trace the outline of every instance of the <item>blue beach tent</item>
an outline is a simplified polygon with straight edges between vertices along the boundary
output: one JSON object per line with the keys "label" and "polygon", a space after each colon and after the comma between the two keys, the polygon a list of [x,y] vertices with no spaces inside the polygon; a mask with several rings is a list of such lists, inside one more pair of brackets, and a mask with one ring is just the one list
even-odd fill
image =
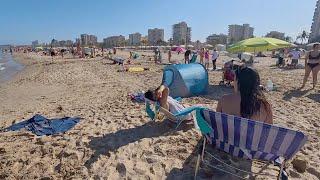
{"label": "blue beach tent", "polygon": [[167,86],[170,90],[170,94],[173,98],[180,97],[186,97],[195,96],[206,93],[208,86],[208,74],[204,66],[198,63],[193,63],[191,64],[186,64],[170,65],[165,67],[163,71],[163,75],[162,84]]}

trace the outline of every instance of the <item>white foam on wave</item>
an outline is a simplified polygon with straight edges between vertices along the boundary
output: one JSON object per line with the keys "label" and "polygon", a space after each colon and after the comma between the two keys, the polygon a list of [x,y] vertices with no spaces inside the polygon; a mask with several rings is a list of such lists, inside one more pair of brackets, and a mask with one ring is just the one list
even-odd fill
{"label": "white foam on wave", "polygon": [[3,69],[7,69],[4,67],[4,63],[0,63],[0,71],[5,70]]}

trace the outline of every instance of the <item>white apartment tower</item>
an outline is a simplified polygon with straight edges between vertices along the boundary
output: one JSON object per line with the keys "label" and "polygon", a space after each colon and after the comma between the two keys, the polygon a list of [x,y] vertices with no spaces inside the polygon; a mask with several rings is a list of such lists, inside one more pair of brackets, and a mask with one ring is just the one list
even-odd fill
{"label": "white apartment tower", "polygon": [[148,44],[151,45],[156,45],[159,43],[157,42],[164,41],[164,29],[161,29],[155,28],[153,29],[148,29]]}
{"label": "white apartment tower", "polygon": [[228,33],[229,39],[229,43],[234,43],[245,39],[252,38],[253,36],[254,29],[252,26],[251,28],[249,24],[238,25],[234,24],[235,25],[229,25],[229,35]]}
{"label": "white apartment tower", "polygon": [[313,22],[311,28],[311,32],[309,37],[309,41],[310,43],[312,42],[319,41],[320,37],[320,0],[318,0],[316,4],[316,6],[313,18]]}
{"label": "white apartment tower", "polygon": [[134,34],[129,34],[129,45],[134,46],[140,45],[141,43],[141,34],[139,33],[132,33]]}
{"label": "white apartment tower", "polygon": [[178,45],[185,44],[189,44],[191,41],[191,27],[188,27],[186,22],[181,22],[177,24],[174,24],[173,27],[173,44]]}
{"label": "white apartment tower", "polygon": [[85,46],[92,45],[96,45],[97,43],[97,37],[94,35],[84,34],[82,34],[80,35],[81,45]]}

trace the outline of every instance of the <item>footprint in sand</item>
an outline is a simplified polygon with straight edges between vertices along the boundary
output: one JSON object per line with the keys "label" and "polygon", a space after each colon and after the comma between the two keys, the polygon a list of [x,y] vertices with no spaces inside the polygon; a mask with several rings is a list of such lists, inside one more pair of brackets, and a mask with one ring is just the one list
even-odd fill
{"label": "footprint in sand", "polygon": [[122,163],[118,163],[116,167],[116,169],[121,176],[124,177],[126,176],[126,168],[124,164]]}

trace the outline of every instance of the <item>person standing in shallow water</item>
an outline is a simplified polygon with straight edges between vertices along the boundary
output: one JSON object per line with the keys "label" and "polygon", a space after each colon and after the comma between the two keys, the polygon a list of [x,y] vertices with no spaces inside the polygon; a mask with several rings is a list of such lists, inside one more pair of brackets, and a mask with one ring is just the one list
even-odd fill
{"label": "person standing in shallow water", "polygon": [[304,88],[310,74],[312,71],[313,83],[313,90],[316,86],[317,82],[317,76],[320,70],[320,44],[315,44],[314,43],[313,48],[310,52],[306,54],[305,59],[305,75],[303,81],[303,83],[300,89],[302,89]]}

